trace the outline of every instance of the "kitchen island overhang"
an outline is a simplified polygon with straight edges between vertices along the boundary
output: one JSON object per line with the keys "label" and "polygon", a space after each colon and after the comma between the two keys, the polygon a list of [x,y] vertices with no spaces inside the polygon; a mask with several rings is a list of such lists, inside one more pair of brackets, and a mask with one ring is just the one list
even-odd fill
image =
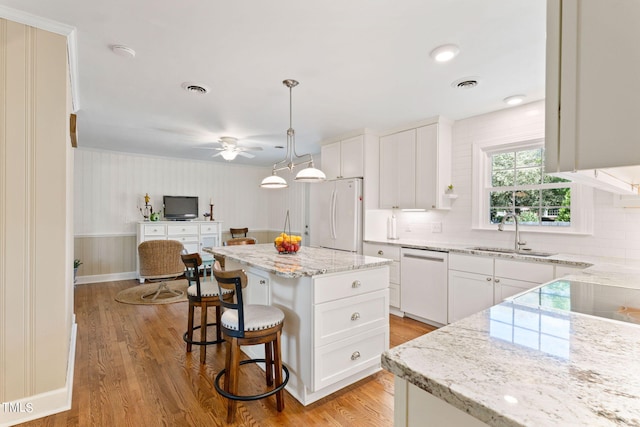
{"label": "kitchen island overhang", "polygon": [[[271,243],[241,246],[208,248],[203,249],[218,258],[223,256],[226,270],[243,269],[247,274],[249,281],[244,293],[245,304],[270,304],[278,307],[285,312],[282,346],[282,357],[290,372],[290,379],[286,388],[302,405],[307,405],[380,370],[382,353],[389,349],[389,265],[392,260],[321,248],[303,247],[295,254],[279,254]],[[263,346],[247,346],[242,349],[250,358],[262,358],[264,354]]]}

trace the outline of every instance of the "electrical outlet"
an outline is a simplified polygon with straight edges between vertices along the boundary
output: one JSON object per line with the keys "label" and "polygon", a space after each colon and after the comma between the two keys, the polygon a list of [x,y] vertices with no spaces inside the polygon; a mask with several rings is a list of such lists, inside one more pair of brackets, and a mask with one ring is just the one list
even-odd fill
{"label": "electrical outlet", "polygon": [[442,231],[442,224],[441,222],[431,223],[431,229],[432,233],[441,233]]}

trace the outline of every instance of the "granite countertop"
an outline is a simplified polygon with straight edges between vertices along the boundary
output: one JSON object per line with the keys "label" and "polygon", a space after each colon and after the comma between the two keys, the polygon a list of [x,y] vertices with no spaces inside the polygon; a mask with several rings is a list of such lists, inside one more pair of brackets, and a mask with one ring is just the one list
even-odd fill
{"label": "granite countertop", "polygon": [[302,246],[297,254],[279,254],[273,244],[258,244],[256,245],[244,245],[204,248],[205,252],[224,257],[248,266],[255,267],[284,278],[297,278],[305,276],[314,276],[322,274],[341,272],[359,269],[367,269],[391,264],[391,260],[341,251],[319,248]]}
{"label": "granite countertop", "polygon": [[[559,310],[523,305],[514,298],[385,352],[382,357],[383,368],[492,426],[588,425],[613,425],[640,426],[640,325]],[[570,282],[574,280],[605,285],[640,289],[640,268],[614,266],[602,263],[578,274],[561,278]]]}
{"label": "granite countertop", "polygon": [[[410,248],[474,255],[487,256],[497,258],[511,259],[551,264],[556,264],[586,268],[596,264],[612,264],[618,266],[628,264],[625,260],[614,258],[569,254],[567,253],[555,253],[549,256],[536,256],[528,255],[526,250],[517,253],[501,252],[490,252],[471,249],[482,245],[467,243],[456,243],[434,242],[425,240],[413,239],[384,239],[382,240],[365,240],[365,243],[379,243]],[[510,249],[505,247],[500,249]],[[635,263],[636,265],[640,265],[640,263]]]}

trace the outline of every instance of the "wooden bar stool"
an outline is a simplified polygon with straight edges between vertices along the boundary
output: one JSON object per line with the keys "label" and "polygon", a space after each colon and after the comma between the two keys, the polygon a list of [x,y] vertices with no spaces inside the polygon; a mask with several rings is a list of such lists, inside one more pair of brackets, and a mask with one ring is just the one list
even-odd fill
{"label": "wooden bar stool", "polygon": [[[224,290],[220,299],[219,295],[220,289],[213,281],[200,282],[198,268],[202,263],[202,259],[198,253],[181,255],[182,261],[186,267],[185,276],[189,281],[189,286],[187,290],[187,295],[189,304],[187,332],[182,337],[187,344],[186,349],[187,353],[192,351],[192,345],[196,345],[200,346],[200,362],[204,364],[206,356],[206,346],[208,345],[220,343],[224,341],[221,334],[221,300],[233,302],[233,290]],[[216,326],[216,340],[207,341],[207,326]],[[216,313],[216,321],[213,323],[207,323],[208,307],[215,307]],[[199,326],[194,326],[194,315],[195,307],[201,307],[201,318]],[[200,328],[200,341],[193,341],[193,331]]]}
{"label": "wooden bar stool", "polygon": [[[220,289],[220,296],[224,290],[234,290],[236,297],[236,303],[226,301],[221,299],[222,306],[226,308],[221,319],[221,327],[223,336],[227,343],[225,368],[216,375],[214,383],[217,392],[228,399],[227,423],[234,421],[237,400],[248,401],[261,399],[275,394],[277,409],[280,413],[284,408],[284,401],[283,390],[289,379],[289,370],[281,361],[281,335],[284,319],[284,313],[279,308],[267,305],[243,305],[242,290],[248,284],[246,275],[243,270],[223,271],[218,261],[214,263],[213,273]],[[263,393],[254,395],[238,395],[238,387],[239,367],[243,364],[265,362],[266,378],[266,385],[273,388]],[[265,343],[265,359],[252,359],[240,361],[240,345],[252,345]],[[220,387],[219,381],[224,374],[224,388]],[[284,380],[281,373],[285,374]]]}

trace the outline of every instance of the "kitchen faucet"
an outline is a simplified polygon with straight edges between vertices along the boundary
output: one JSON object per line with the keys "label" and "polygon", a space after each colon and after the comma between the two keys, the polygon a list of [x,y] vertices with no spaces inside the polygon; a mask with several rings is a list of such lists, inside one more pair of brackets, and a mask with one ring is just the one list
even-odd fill
{"label": "kitchen faucet", "polygon": [[522,246],[526,245],[526,241],[520,241],[519,228],[519,223],[517,215],[514,213],[509,212],[503,216],[502,220],[498,226],[498,231],[504,231],[504,227],[505,221],[509,218],[513,218],[515,223],[515,237],[514,248],[515,252],[519,252]]}

